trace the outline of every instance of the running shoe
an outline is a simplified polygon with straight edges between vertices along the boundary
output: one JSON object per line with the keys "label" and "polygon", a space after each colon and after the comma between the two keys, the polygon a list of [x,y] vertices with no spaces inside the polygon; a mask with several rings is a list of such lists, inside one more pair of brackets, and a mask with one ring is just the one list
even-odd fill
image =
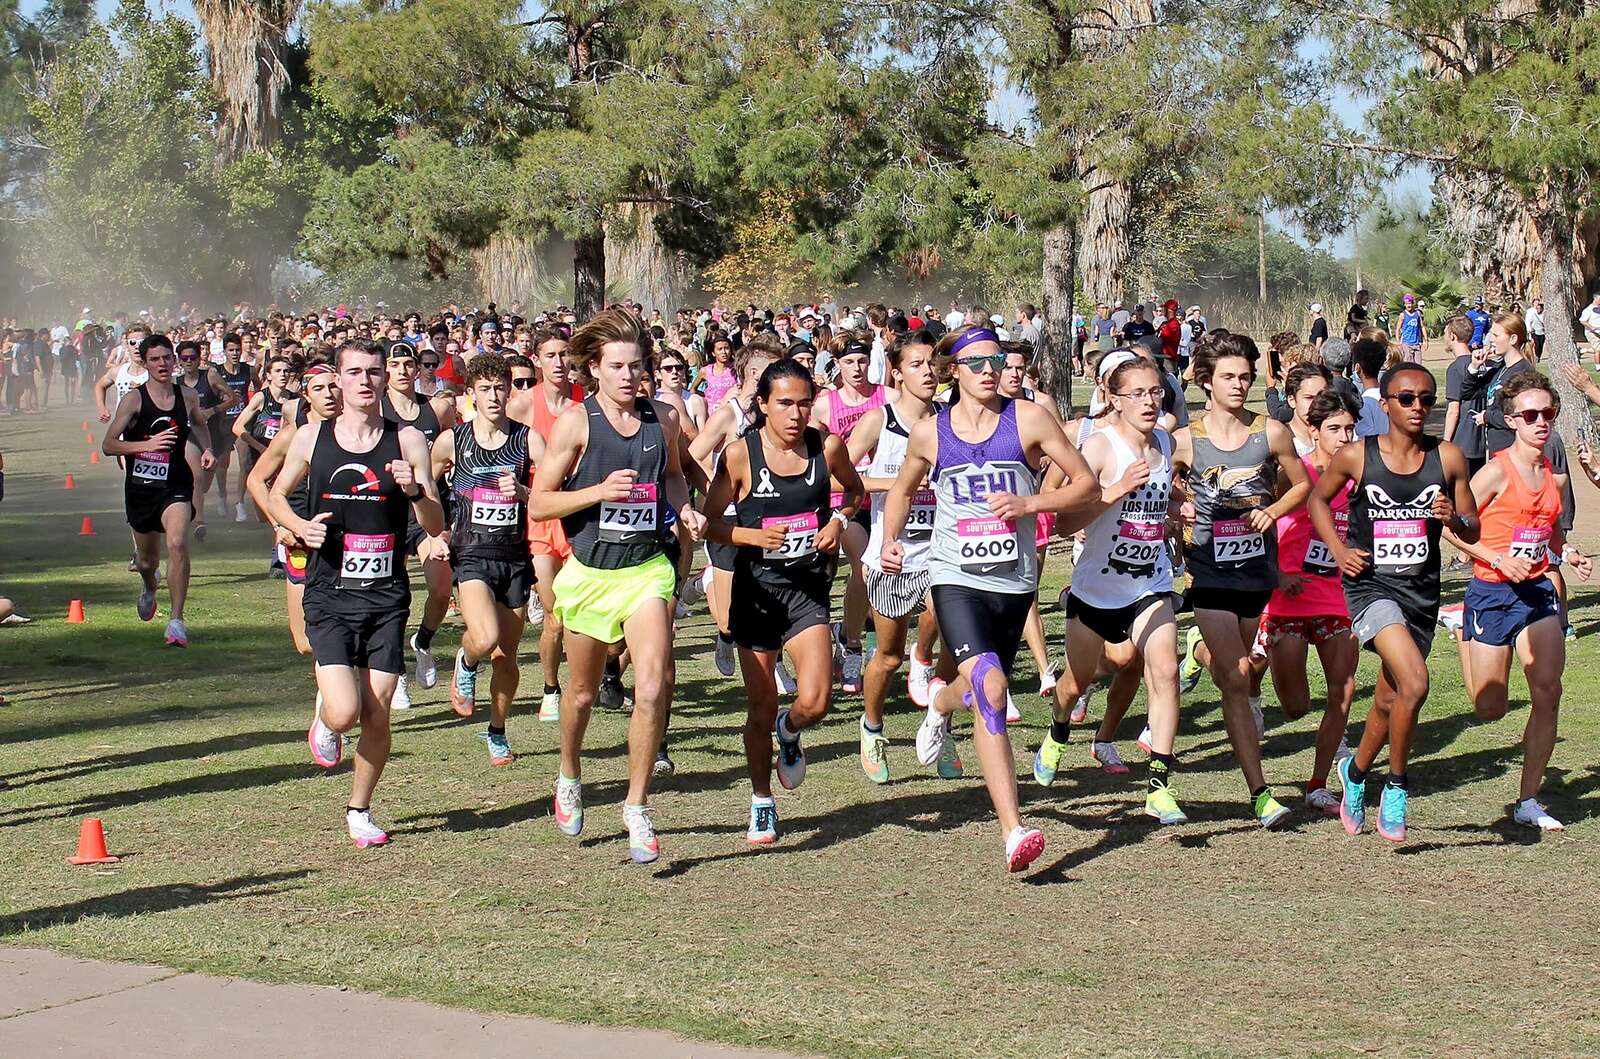
{"label": "running shoe", "polygon": [[681,605],[691,608],[705,595],[701,576],[689,576],[680,587],[678,595]]}
{"label": "running shoe", "polygon": [[1408,791],[1404,788],[1393,786],[1386,783],[1381,793],[1377,829],[1378,833],[1387,840],[1394,843],[1404,842],[1406,835],[1406,815],[1408,799]]}
{"label": "running shoe", "polygon": [[207,534],[207,528],[206,524],[202,522],[197,522],[194,527],[194,534],[197,541],[204,542]]}
{"label": "running shoe", "polygon": [[146,588],[141,590],[136,603],[137,614],[141,621],[148,622],[153,619],[157,611],[156,590],[152,588]]}
{"label": "running shoe", "polygon": [[863,652],[845,647],[842,652],[842,673],[840,689],[843,694],[858,694],[861,690],[862,682]]}
{"label": "running shoe", "polygon": [[164,637],[166,645],[178,647],[187,647],[189,642],[187,629],[184,621],[175,618],[170,620],[166,628]]}
{"label": "running shoe", "polygon": [[1306,803],[1308,807],[1318,810],[1329,816],[1340,816],[1340,799],[1325,787],[1318,787],[1307,792]]}
{"label": "running shoe", "polygon": [[127,565],[128,572],[137,572],[138,568],[138,560],[136,555],[135,557],[130,559]]}
{"label": "running shoe", "polygon": [[1058,675],[1054,669],[1048,669],[1042,673],[1041,672],[1039,694],[1042,697],[1048,698],[1052,696],[1058,679]]}
{"label": "running shoe", "polygon": [[1153,754],[1153,733],[1148,723],[1142,730],[1136,741],[1136,745],[1147,754]]}
{"label": "running shoe", "polygon": [[863,770],[869,780],[876,784],[887,784],[890,778],[887,757],[889,742],[885,733],[882,729],[875,733],[868,730],[864,716],[860,722],[860,759]]}
{"label": "running shoe", "polygon": [[1453,635],[1458,636],[1462,633],[1464,622],[1464,604],[1456,604],[1451,606],[1445,606],[1440,608],[1437,615],[1437,623]]}
{"label": "running shoe", "polygon": [[408,710],[412,708],[413,704],[409,696],[407,679],[403,673],[397,677],[395,690],[391,698],[391,710]]}
{"label": "running shoe", "polygon": [[1533,797],[1520,801],[1515,807],[1513,818],[1516,823],[1537,828],[1542,831],[1564,831],[1564,825],[1550,814],[1544,806]]}
{"label": "running shoe", "polygon": [[786,709],[779,712],[775,725],[775,732],[778,749],[777,772],[780,783],[787,790],[797,789],[803,782],[806,772],[806,762],[798,732],[792,740],[787,740],[781,735],[791,712]]}
{"label": "running shoe", "polygon": [[389,844],[390,838],[388,833],[375,825],[370,818],[370,811],[349,809],[347,813],[347,825],[350,836],[354,841],[356,846],[361,849]]}
{"label": "running shoe", "polygon": [[1037,783],[1047,787],[1052,785],[1067,749],[1066,743],[1056,741],[1048,732],[1034,756],[1033,774]]}
{"label": "running shoe", "polygon": [[775,843],[778,837],[777,826],[777,813],[775,803],[772,799],[753,798],[750,813],[750,821],[746,836],[748,844],[767,845]]}
{"label": "running shoe", "polygon": [[486,741],[490,764],[497,767],[508,765],[513,761],[514,757],[505,733],[494,733],[485,731],[479,734]]}
{"label": "running shoe", "polygon": [[474,713],[477,670],[467,668],[464,659],[464,649],[458,648],[455,658],[455,664],[450,694],[452,707],[457,716],[470,717]]}
{"label": "running shoe", "polygon": [[1263,742],[1265,738],[1266,725],[1261,696],[1254,696],[1249,698],[1249,705],[1259,742]]}
{"label": "running shoe", "polygon": [[1567,642],[1572,642],[1579,638],[1575,628],[1572,624],[1566,624],[1564,631],[1564,637]]}
{"label": "running shoe", "polygon": [[946,744],[951,741],[951,730],[949,718],[940,714],[930,704],[919,726],[916,738],[916,749],[919,763],[925,766],[934,764],[940,757]]}
{"label": "running shoe", "polygon": [[1346,737],[1341,735],[1339,743],[1333,755],[1333,759],[1336,764],[1340,761],[1354,756],[1354,751],[1349,746]]}
{"label": "running shoe", "polygon": [[794,679],[787,669],[783,659],[779,658],[775,665],[775,679],[777,687],[780,693],[786,695],[794,695],[797,690],[797,685]]}
{"label": "running shoe", "polygon": [[342,735],[333,731],[321,722],[319,713],[308,730],[307,739],[311,754],[316,763],[326,769],[331,769],[337,766],[342,759],[343,741]]}
{"label": "running shoe", "polygon": [[537,628],[541,626],[545,617],[545,613],[537,596],[531,596],[527,605],[527,617],[525,625],[530,628]]}
{"label": "running shoe", "polygon": [[1019,826],[1014,828],[1006,840],[1006,859],[1008,872],[1015,873],[1023,871],[1042,854],[1045,842],[1042,832],[1036,829],[1030,829]]}
{"label": "running shoe", "polygon": [[1291,810],[1276,800],[1268,789],[1254,799],[1253,808],[1259,823],[1265,828],[1270,829],[1285,821],[1289,817]]}
{"label": "running shoe", "polygon": [[652,778],[663,779],[672,776],[675,772],[675,764],[670,757],[667,743],[663,741],[658,750],[652,769]]}
{"label": "running shoe", "polygon": [[1121,757],[1114,743],[1106,741],[1094,741],[1091,746],[1090,755],[1093,760],[1098,763],[1102,771],[1110,775],[1121,775],[1126,774],[1130,771],[1128,766]]}
{"label": "running shoe", "polygon": [[1197,685],[1203,672],[1203,668],[1196,657],[1196,649],[1203,640],[1197,625],[1188,630],[1185,648],[1185,655],[1180,666],[1179,683],[1181,692],[1186,693],[1192,692]]}
{"label": "running shoe", "polygon": [[943,779],[950,780],[961,779],[964,775],[964,770],[962,762],[959,756],[957,740],[950,734],[940,751],[936,764],[937,775]]}
{"label": "running shoe", "polygon": [[1022,722],[1022,716],[1011,695],[1008,689],[1006,697],[1006,720],[1008,724],[1016,724]]}
{"label": "running shoe", "polygon": [[630,856],[635,863],[642,864],[652,863],[659,858],[659,843],[650,818],[650,806],[625,805],[623,809],[623,820],[629,834]]}
{"label": "running shoe", "polygon": [[242,523],[248,521],[248,516],[243,501],[236,503],[235,512],[235,522]]}
{"label": "running shoe", "polygon": [[437,667],[431,649],[419,646],[415,632],[407,642],[414,656],[415,678],[417,683],[424,689],[433,688],[437,682]]}
{"label": "running shoe", "polygon": [[559,830],[568,837],[575,837],[581,834],[583,827],[583,808],[581,788],[581,781],[568,779],[558,776],[554,801],[554,813]]}
{"label": "running shoe", "polygon": [[732,641],[719,635],[715,639],[715,651],[714,658],[717,671],[724,677],[733,677],[735,670],[735,646]]}
{"label": "running shoe", "polygon": [[598,688],[596,701],[599,706],[607,709],[620,710],[624,708],[625,695],[620,674],[604,674]]}
{"label": "running shoe", "polygon": [[23,625],[30,624],[32,619],[15,612],[13,612],[0,620],[0,625]]}
{"label": "running shoe", "polygon": [[691,613],[690,609],[680,600],[675,603],[674,614],[674,622],[684,620],[690,617]]}
{"label": "running shoe", "polygon": [[1144,813],[1164,825],[1169,825],[1185,823],[1188,819],[1181,809],[1169,786],[1163,786],[1147,791]]}
{"label": "running shoe", "polygon": [[929,702],[929,683],[933,673],[933,665],[920,662],[913,653],[910,659],[907,681],[908,694],[912,702],[920,708],[926,708]]}
{"label": "running shoe", "polygon": [[539,720],[545,722],[560,721],[560,692],[548,692],[543,695],[538,715]]}
{"label": "running shoe", "polygon": [[1338,761],[1336,766],[1343,788],[1339,814],[1344,827],[1349,835],[1358,835],[1364,830],[1365,818],[1365,779],[1359,782],[1352,780],[1348,772],[1354,760],[1352,756]]}
{"label": "running shoe", "polygon": [[1091,687],[1078,697],[1070,713],[1071,723],[1078,724],[1084,723],[1097,688],[1091,684]]}

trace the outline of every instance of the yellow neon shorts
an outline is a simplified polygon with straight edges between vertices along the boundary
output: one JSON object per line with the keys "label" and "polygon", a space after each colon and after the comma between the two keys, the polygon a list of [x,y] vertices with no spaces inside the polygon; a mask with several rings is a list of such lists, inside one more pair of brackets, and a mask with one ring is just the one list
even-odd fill
{"label": "yellow neon shorts", "polygon": [[615,643],[623,640],[623,624],[651,600],[671,601],[676,585],[676,571],[665,555],[657,555],[641,565],[616,569],[589,568],[574,558],[568,558],[552,584],[555,615],[567,629],[605,643]]}

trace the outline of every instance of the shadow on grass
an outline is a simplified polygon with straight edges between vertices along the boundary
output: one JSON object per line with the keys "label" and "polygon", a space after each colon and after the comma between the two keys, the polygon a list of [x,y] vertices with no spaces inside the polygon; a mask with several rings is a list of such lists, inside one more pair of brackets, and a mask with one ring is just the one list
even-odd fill
{"label": "shadow on grass", "polygon": [[164,799],[219,792],[252,790],[288,781],[311,778],[322,771],[308,762],[247,768],[205,774],[124,791],[112,792],[81,799],[21,807],[0,818],[0,828],[78,815],[90,815]]}
{"label": "shadow on grass", "polygon": [[292,730],[279,729],[240,733],[146,749],[105,755],[95,758],[42,766],[0,777],[9,781],[13,789],[80,778],[92,773],[159,763],[193,759],[198,757],[279,744],[300,742],[305,736]]}
{"label": "shadow on grass", "polygon": [[172,884],[144,887],[59,905],[41,907],[0,918],[0,937],[16,935],[26,931],[73,924],[85,918],[120,918],[149,913],[158,913],[242,898],[267,896],[299,888],[285,884],[304,879],[313,873],[309,868],[301,870],[243,876],[210,884]]}

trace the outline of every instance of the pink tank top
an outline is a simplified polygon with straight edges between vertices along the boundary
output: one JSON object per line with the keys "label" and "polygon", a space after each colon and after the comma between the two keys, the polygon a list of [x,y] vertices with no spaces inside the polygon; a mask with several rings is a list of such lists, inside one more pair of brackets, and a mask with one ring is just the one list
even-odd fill
{"label": "pink tank top", "polygon": [[704,373],[706,382],[704,394],[708,415],[716,411],[734,388],[737,381],[736,373],[730,368],[720,372],[714,363],[707,366]]}
{"label": "pink tank top", "polygon": [[[1274,591],[1265,610],[1268,615],[1282,618],[1348,616],[1348,608],[1341,585],[1340,574],[1332,554],[1313,527],[1306,506],[1301,507],[1277,520],[1279,570],[1283,573],[1305,577],[1301,591],[1294,596],[1286,595],[1281,588]],[[1349,520],[1349,499],[1353,486],[1351,482],[1330,505],[1341,540],[1347,536]],[[1314,488],[1320,476],[1308,457],[1302,459]]]}
{"label": "pink tank top", "polygon": [[841,390],[833,390],[828,403],[827,425],[830,433],[838,435],[842,441],[847,441],[857,422],[869,411],[884,406],[886,397],[886,389],[881,385],[876,385],[868,397],[857,405],[846,405],[840,397]]}

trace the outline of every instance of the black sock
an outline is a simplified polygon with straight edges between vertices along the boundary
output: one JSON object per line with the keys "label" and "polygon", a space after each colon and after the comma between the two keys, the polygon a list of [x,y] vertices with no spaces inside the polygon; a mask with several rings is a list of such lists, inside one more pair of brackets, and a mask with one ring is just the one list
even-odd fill
{"label": "black sock", "polygon": [[1170,786],[1172,772],[1175,765],[1175,757],[1170,754],[1152,754],[1149,764],[1148,785],[1151,791],[1166,788]]}
{"label": "black sock", "polygon": [[1064,744],[1068,742],[1070,727],[1070,721],[1052,720],[1050,731],[1050,738],[1054,741],[1058,743]]}
{"label": "black sock", "polygon": [[1269,787],[1267,785],[1263,785],[1251,791],[1251,797],[1252,801],[1260,798],[1265,793],[1269,791]]}
{"label": "black sock", "polygon": [[1353,783],[1360,783],[1364,781],[1367,775],[1367,770],[1363,770],[1355,764],[1355,759],[1351,758],[1348,766],[1347,773],[1348,780]]}
{"label": "black sock", "polygon": [[1387,777],[1385,786],[1404,790],[1408,790],[1408,776],[1404,773],[1390,773]]}
{"label": "black sock", "polygon": [[369,812],[369,807],[358,807],[351,805],[347,805],[347,811],[361,813],[365,813]]}
{"label": "black sock", "polygon": [[719,642],[728,644],[732,644],[732,639],[730,635],[719,630],[717,636]]}
{"label": "black sock", "polygon": [[605,663],[604,670],[604,675],[609,678],[616,678],[620,679],[621,673],[620,660],[615,657],[608,657]]}
{"label": "black sock", "polygon": [[559,685],[552,685],[547,683],[542,687],[545,695],[554,694],[559,695],[561,690]]}
{"label": "black sock", "polygon": [[414,641],[416,646],[424,650],[429,649],[437,629],[430,629],[424,624],[419,624],[414,636]]}
{"label": "black sock", "polygon": [[503,736],[505,733],[505,727],[489,724],[487,727],[487,732],[491,735]]}
{"label": "black sock", "polygon": [[475,673],[478,669],[481,660],[469,662],[464,653],[461,656],[461,663],[467,671]]}

